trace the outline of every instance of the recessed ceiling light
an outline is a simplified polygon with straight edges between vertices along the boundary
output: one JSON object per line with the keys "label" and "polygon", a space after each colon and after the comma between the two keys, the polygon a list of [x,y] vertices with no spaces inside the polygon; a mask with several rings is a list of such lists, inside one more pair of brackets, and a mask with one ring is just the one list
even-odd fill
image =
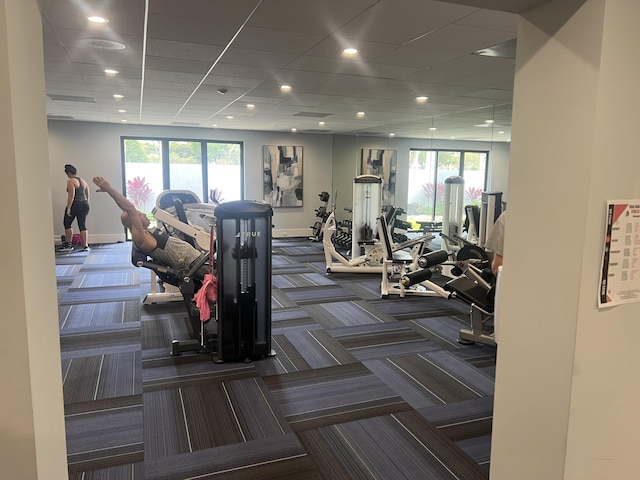
{"label": "recessed ceiling light", "polygon": [[255,105],[253,104],[247,104],[246,107],[248,109],[254,109],[255,107]]}
{"label": "recessed ceiling light", "polygon": [[428,97],[426,96],[418,96],[417,98],[416,96],[416,101],[420,103],[423,103],[427,101],[428,99]]}
{"label": "recessed ceiling light", "polygon": [[500,134],[504,134],[506,132],[502,131],[497,132]]}
{"label": "recessed ceiling light", "polygon": [[363,117],[365,116],[365,112],[360,111],[362,112],[357,112],[356,116],[357,115],[359,117]]}
{"label": "recessed ceiling light", "polygon": [[114,99],[115,99],[119,100],[124,98],[124,96],[120,94],[115,94],[113,95]]}
{"label": "recessed ceiling light", "polygon": [[292,87],[289,85],[288,85],[285,84],[280,86],[280,90],[284,92],[288,92],[291,91]]}
{"label": "recessed ceiling light", "polygon": [[395,133],[390,133],[389,135],[390,137],[394,137],[395,135]]}
{"label": "recessed ceiling light", "polygon": [[485,123],[489,124],[493,124],[494,122],[494,120],[486,120]]}
{"label": "recessed ceiling light", "polygon": [[320,126],[324,126],[325,124],[325,122],[324,121],[320,121],[319,124]]}
{"label": "recessed ceiling light", "polygon": [[106,69],[104,70],[105,74],[110,75],[116,75],[120,72],[119,71],[112,69]]}
{"label": "recessed ceiling light", "polygon": [[295,133],[296,131],[297,133],[297,128],[291,128],[291,131]]}
{"label": "recessed ceiling light", "polygon": [[449,137],[452,139],[453,139],[457,138],[454,136]]}
{"label": "recessed ceiling light", "polygon": [[121,114],[128,112],[127,111],[123,109],[119,109],[118,112],[118,113],[122,113]]}
{"label": "recessed ceiling light", "polygon": [[212,126],[215,128],[219,127],[218,126],[218,124],[213,124]]}
{"label": "recessed ceiling light", "polygon": [[354,56],[358,54],[359,53],[358,49],[354,48],[346,48],[342,50],[342,54],[345,56]]}
{"label": "recessed ceiling light", "polygon": [[103,17],[99,16],[89,16],[88,19],[90,22],[100,24],[105,24],[109,22],[109,20]]}
{"label": "recessed ceiling light", "polygon": [[128,121],[126,119],[122,119],[121,122],[125,123]]}
{"label": "recessed ceiling light", "polygon": [[224,117],[229,120],[235,119],[234,118],[234,116],[229,116],[231,115]]}
{"label": "recessed ceiling light", "polygon": [[431,131],[435,131],[438,129],[435,127],[430,127],[429,130]]}

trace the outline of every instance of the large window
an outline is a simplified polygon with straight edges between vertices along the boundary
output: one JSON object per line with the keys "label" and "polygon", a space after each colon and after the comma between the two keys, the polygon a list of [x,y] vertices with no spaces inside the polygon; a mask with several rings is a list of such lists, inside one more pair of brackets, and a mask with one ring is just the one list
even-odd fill
{"label": "large window", "polygon": [[460,176],[464,178],[465,198],[465,204],[472,204],[481,205],[481,195],[485,188],[488,156],[488,152],[465,151],[425,150],[411,150],[409,162],[409,177],[407,207],[407,219],[415,224],[422,222],[442,221],[444,210],[445,188],[445,180],[452,176]]}
{"label": "large window", "polygon": [[194,140],[141,138],[122,137],[123,166],[126,195],[139,210],[149,214],[155,206],[157,195],[164,190],[191,190],[205,203],[209,203],[213,200],[219,203],[243,199],[243,153],[242,144],[238,142],[228,143]]}

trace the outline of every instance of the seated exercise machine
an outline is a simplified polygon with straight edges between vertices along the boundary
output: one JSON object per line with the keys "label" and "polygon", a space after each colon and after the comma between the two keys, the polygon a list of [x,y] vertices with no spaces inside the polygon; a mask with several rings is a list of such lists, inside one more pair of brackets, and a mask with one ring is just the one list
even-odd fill
{"label": "seated exercise machine", "polygon": [[[381,286],[381,296],[395,294],[403,297],[407,295],[430,296],[458,299],[469,305],[470,327],[460,330],[458,342],[466,345],[480,343],[496,346],[496,342],[493,329],[494,314],[495,280],[489,268],[490,263],[488,257],[479,247],[466,245],[459,251],[456,260],[450,262],[448,252],[440,250],[420,255],[415,261],[407,251],[398,251],[394,252],[389,249],[390,241],[384,217],[379,217],[378,226],[385,248],[385,258]],[[441,286],[431,280],[434,273],[443,266],[448,266],[450,274],[454,277]],[[399,281],[393,284],[389,281],[393,276],[399,277]]]}
{"label": "seated exercise machine", "polygon": [[[195,193],[187,190],[168,190],[160,193],[156,200],[156,206],[152,211],[152,215],[156,218],[159,228],[163,228],[168,234],[181,238],[204,253],[208,253],[210,246],[210,230],[214,220],[214,205],[202,203]],[[179,301],[183,299],[178,287],[165,282],[151,271],[151,291],[145,297],[143,304],[152,304]]]}
{"label": "seated exercise machine", "polygon": [[457,298],[469,305],[470,328],[460,330],[458,342],[467,345],[475,343],[481,343],[493,346],[497,345],[494,333],[496,326],[490,324],[495,321],[494,309],[495,289],[493,274],[477,266],[476,260],[457,261],[456,266],[452,271],[461,275],[444,284],[444,289],[451,292],[451,298]]}
{"label": "seated exercise machine", "polygon": [[[387,225],[386,216],[382,216],[377,219],[377,230],[379,235],[384,256],[381,285],[381,296],[398,295],[402,297],[406,295],[437,296],[448,297],[448,293],[444,291],[442,287],[430,281],[434,268],[448,260],[449,254],[443,250],[432,252],[424,248],[423,243],[418,242],[413,245],[411,252],[404,249],[394,249],[391,234]],[[398,281],[392,282],[392,278]]]}
{"label": "seated exercise machine", "polygon": [[193,300],[195,293],[202,287],[202,278],[196,273],[208,262],[208,256],[204,256],[190,268],[186,265],[177,269],[170,267],[150,258],[145,254],[133,248],[132,257],[132,262],[135,266],[148,268],[164,283],[176,287],[186,307],[192,339],[184,341],[172,340],[171,349],[171,356],[178,356],[187,351],[194,351],[198,353],[210,353],[215,351],[215,345],[216,335],[207,332],[206,325],[209,321],[201,321],[200,312]]}

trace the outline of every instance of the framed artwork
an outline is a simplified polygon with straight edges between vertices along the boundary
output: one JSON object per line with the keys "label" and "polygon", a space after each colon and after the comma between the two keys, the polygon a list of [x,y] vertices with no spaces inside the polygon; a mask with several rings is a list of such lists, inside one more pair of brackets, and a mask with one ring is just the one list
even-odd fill
{"label": "framed artwork", "polygon": [[385,149],[362,149],[361,170],[361,175],[379,175],[382,179],[382,205],[395,205],[397,162],[397,151]]}
{"label": "framed artwork", "polygon": [[274,207],[301,207],[303,203],[303,146],[263,145],[263,152],[264,202]]}

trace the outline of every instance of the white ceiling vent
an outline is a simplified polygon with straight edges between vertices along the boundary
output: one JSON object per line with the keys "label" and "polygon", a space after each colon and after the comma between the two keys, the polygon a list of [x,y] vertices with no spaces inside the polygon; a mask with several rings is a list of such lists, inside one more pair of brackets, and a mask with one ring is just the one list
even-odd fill
{"label": "white ceiling vent", "polygon": [[56,101],[78,102],[91,103],[96,103],[95,98],[91,97],[74,96],[68,95],[46,94],[50,99]]}
{"label": "white ceiling vent", "polygon": [[301,112],[291,115],[294,116],[307,117],[318,118],[322,118],[327,117],[332,115],[334,115],[330,113],[312,112]]}

